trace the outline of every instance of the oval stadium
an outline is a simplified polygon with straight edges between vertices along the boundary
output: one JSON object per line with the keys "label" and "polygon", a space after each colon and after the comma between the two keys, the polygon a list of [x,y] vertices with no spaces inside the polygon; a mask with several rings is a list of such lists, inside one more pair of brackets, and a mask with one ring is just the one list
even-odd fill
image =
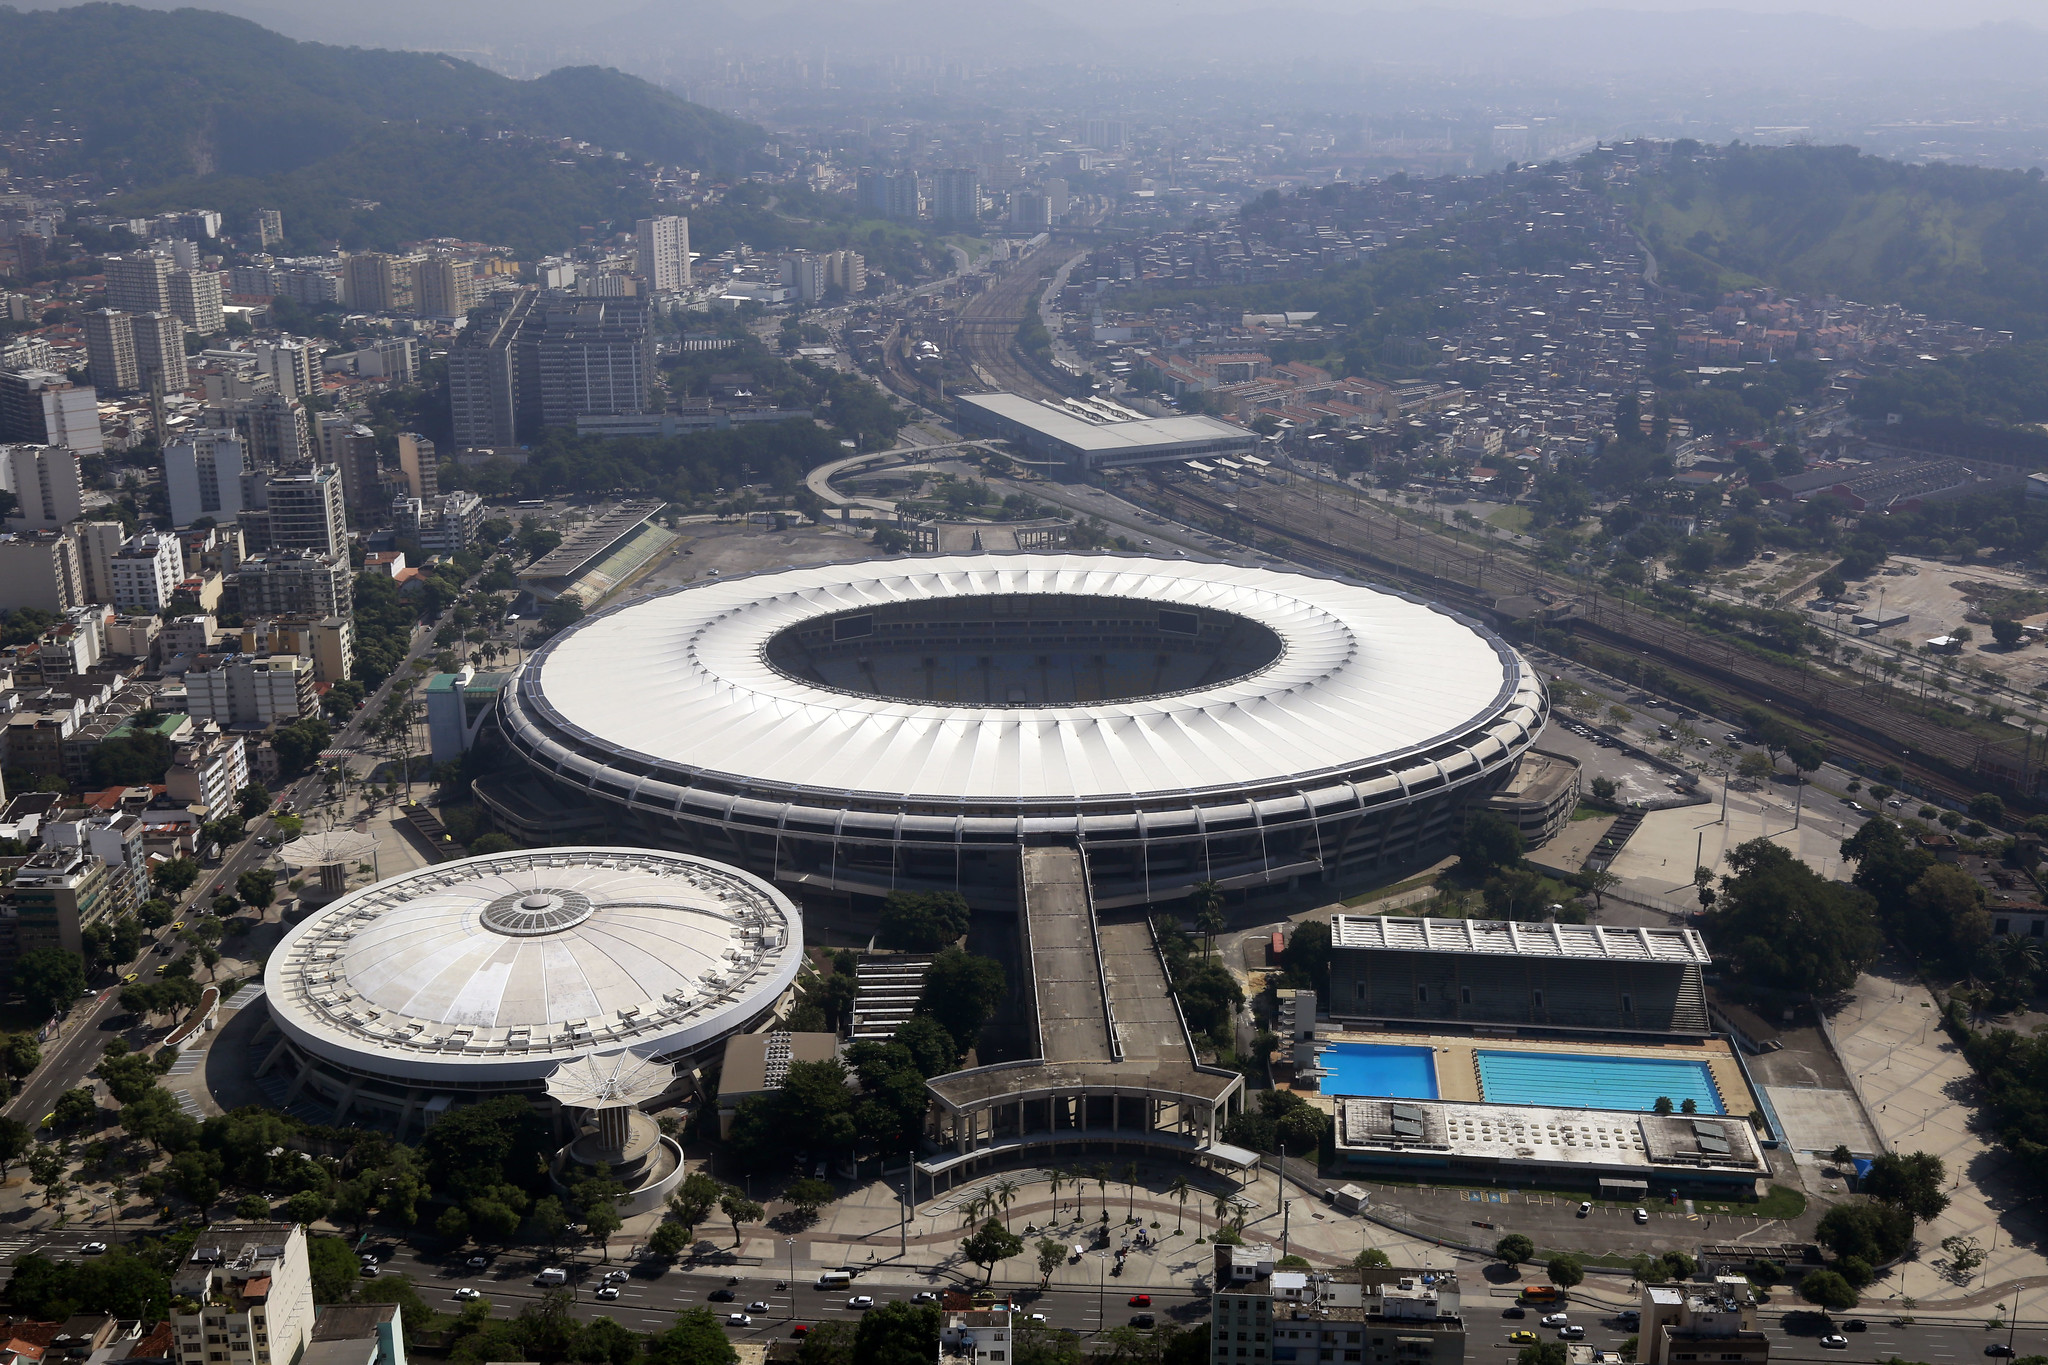
{"label": "oval stadium", "polygon": [[858,894],[955,888],[989,904],[1015,900],[1021,848],[1048,844],[1079,848],[1095,904],[1105,907],[1177,898],[1205,880],[1241,889],[1337,879],[1410,858],[1450,840],[1458,807],[1501,790],[1545,723],[1548,698],[1531,665],[1484,626],[1416,598],[1357,582],[1241,565],[1124,555],[1025,553],[927,556],[788,569],[694,584],[612,608],[580,622],[535,653],[500,703],[509,742],[538,770],[617,810],[638,840],[732,862],[785,885]]}
{"label": "oval stadium", "polygon": [[800,912],[784,894],[748,873],[687,855],[634,848],[565,847],[467,858],[395,876],[339,898],[292,927],[269,957],[262,982],[276,1041],[267,1047],[259,1072],[287,1076],[284,1104],[313,1103],[333,1109],[333,1123],[356,1118],[395,1124],[400,1132],[480,1096],[524,1092],[541,1104],[546,1080],[566,1062],[608,1053],[679,1062],[699,1054],[766,1017],[795,976],[804,950]]}

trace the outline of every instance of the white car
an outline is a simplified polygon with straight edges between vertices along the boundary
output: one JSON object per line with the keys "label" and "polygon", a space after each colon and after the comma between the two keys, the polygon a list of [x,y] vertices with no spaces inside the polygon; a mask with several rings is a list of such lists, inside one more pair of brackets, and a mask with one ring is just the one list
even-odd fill
{"label": "white car", "polygon": [[1646,1225],[1649,1221],[1649,1215],[1646,1209],[1638,1207],[1633,1210],[1633,1219],[1636,1224],[1641,1225]]}
{"label": "white car", "polygon": [[1568,1315],[1564,1312],[1557,1312],[1543,1316],[1540,1323],[1546,1327],[1562,1327],[1568,1324]]}
{"label": "white car", "polygon": [[81,1254],[89,1256],[105,1254],[108,1250],[108,1246],[105,1242],[93,1241],[84,1244],[80,1249]]}
{"label": "white car", "polygon": [[1588,1217],[1593,1207],[1590,1201],[1582,1201],[1578,1209],[1578,1217]]}
{"label": "white car", "polygon": [[620,1287],[614,1283],[606,1283],[595,1291],[595,1297],[604,1300],[618,1299],[620,1293]]}
{"label": "white car", "polygon": [[940,1295],[932,1291],[921,1291],[912,1296],[911,1302],[919,1304],[926,1303],[936,1303],[941,1302]]}
{"label": "white car", "polygon": [[467,1302],[483,1298],[481,1291],[473,1287],[464,1286],[454,1291],[453,1298]]}
{"label": "white car", "polygon": [[1564,1340],[1578,1340],[1583,1338],[1586,1330],[1582,1325],[1569,1324],[1559,1328],[1560,1338]]}
{"label": "white car", "polygon": [[767,1313],[769,1310],[769,1304],[765,1301],[755,1301],[748,1304],[747,1309],[748,1313]]}
{"label": "white car", "polygon": [[729,1313],[726,1320],[727,1325],[744,1327],[752,1325],[752,1319],[748,1314],[740,1312]]}
{"label": "white car", "polygon": [[603,1283],[613,1283],[626,1281],[631,1273],[624,1269],[615,1269],[608,1272],[604,1277]]}
{"label": "white car", "polygon": [[866,1310],[874,1307],[875,1301],[872,1296],[864,1295],[858,1295],[848,1298],[847,1307],[851,1309]]}

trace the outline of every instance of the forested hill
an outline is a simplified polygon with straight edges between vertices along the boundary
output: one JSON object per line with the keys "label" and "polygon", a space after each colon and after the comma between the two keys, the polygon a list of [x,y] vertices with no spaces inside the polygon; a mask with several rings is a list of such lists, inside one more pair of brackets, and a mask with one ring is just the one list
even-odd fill
{"label": "forested hill", "polygon": [[2048,336],[2048,190],[2039,173],[1940,165],[1912,165],[1861,155],[1853,147],[1731,147],[1675,160],[1668,170],[1641,177],[1632,189],[1637,222],[1658,257],[1663,282],[1705,296],[1756,283],[1871,302],[1896,302],[1917,311],[2035,337]]}
{"label": "forested hill", "polygon": [[193,9],[164,12],[112,4],[28,13],[0,7],[0,129],[56,120],[84,130],[79,169],[97,169],[114,184],[132,189],[198,175],[262,176],[292,172],[346,152],[386,123],[568,136],[645,159],[708,170],[738,167],[763,138],[759,129],[694,104],[635,77],[596,67],[567,68],[524,82],[443,55],[295,42],[241,18]]}

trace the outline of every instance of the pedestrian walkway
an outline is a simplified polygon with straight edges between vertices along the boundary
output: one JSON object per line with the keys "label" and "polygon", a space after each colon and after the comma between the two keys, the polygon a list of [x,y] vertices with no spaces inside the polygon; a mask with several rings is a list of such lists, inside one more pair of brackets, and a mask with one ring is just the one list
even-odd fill
{"label": "pedestrian walkway", "polygon": [[180,1051],[177,1057],[170,1068],[165,1074],[170,1077],[179,1077],[192,1074],[200,1070],[206,1058],[206,1051],[202,1049]]}
{"label": "pedestrian walkway", "polygon": [[[2023,1192],[2022,1177],[2011,1158],[1978,1135],[1984,1099],[1972,1068],[1942,1026],[1936,1001],[1914,976],[1887,964],[1859,978],[1853,1002],[1830,1019],[1838,1049],[1887,1148],[1897,1153],[1926,1152],[1942,1158],[1951,1179],[1949,1208],[1919,1231],[1922,1253],[1883,1282],[1886,1293],[1932,1304],[1963,1299],[2011,1283],[2048,1283],[2048,1261],[2037,1250],[2044,1232],[2042,1213]],[[1945,1273],[1949,1258],[1940,1247],[1951,1236],[1973,1241],[1985,1257],[1980,1271],[1959,1281]]]}
{"label": "pedestrian walkway", "polygon": [[199,1099],[194,1093],[188,1090],[172,1091],[180,1111],[194,1118],[203,1120],[207,1116]]}
{"label": "pedestrian walkway", "polygon": [[254,981],[244,985],[223,1003],[223,1008],[237,1010],[245,1008],[262,1000],[265,995],[265,987],[261,981]]}

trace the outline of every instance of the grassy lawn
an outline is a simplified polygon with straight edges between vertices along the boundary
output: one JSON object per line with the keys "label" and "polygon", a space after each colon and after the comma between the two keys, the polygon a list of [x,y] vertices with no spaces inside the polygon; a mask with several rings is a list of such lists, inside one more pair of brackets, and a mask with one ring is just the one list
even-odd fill
{"label": "grassy lawn", "polygon": [[1510,505],[1498,509],[1488,516],[1487,522],[1506,531],[1518,533],[1526,531],[1532,519],[1533,511],[1527,507],[1516,505]]}
{"label": "grassy lawn", "polygon": [[1802,1192],[1773,1183],[1766,1197],[1760,1200],[1745,1202],[1724,1202],[1694,1201],[1694,1208],[1698,1213],[1728,1216],[1743,1215],[1771,1219],[1788,1220],[1798,1218],[1806,1210],[1807,1200]]}
{"label": "grassy lawn", "polygon": [[1347,907],[1355,907],[1423,887],[1434,885],[1438,878],[1437,873],[1428,873],[1389,886],[1377,888],[1345,898],[1340,903]]}

